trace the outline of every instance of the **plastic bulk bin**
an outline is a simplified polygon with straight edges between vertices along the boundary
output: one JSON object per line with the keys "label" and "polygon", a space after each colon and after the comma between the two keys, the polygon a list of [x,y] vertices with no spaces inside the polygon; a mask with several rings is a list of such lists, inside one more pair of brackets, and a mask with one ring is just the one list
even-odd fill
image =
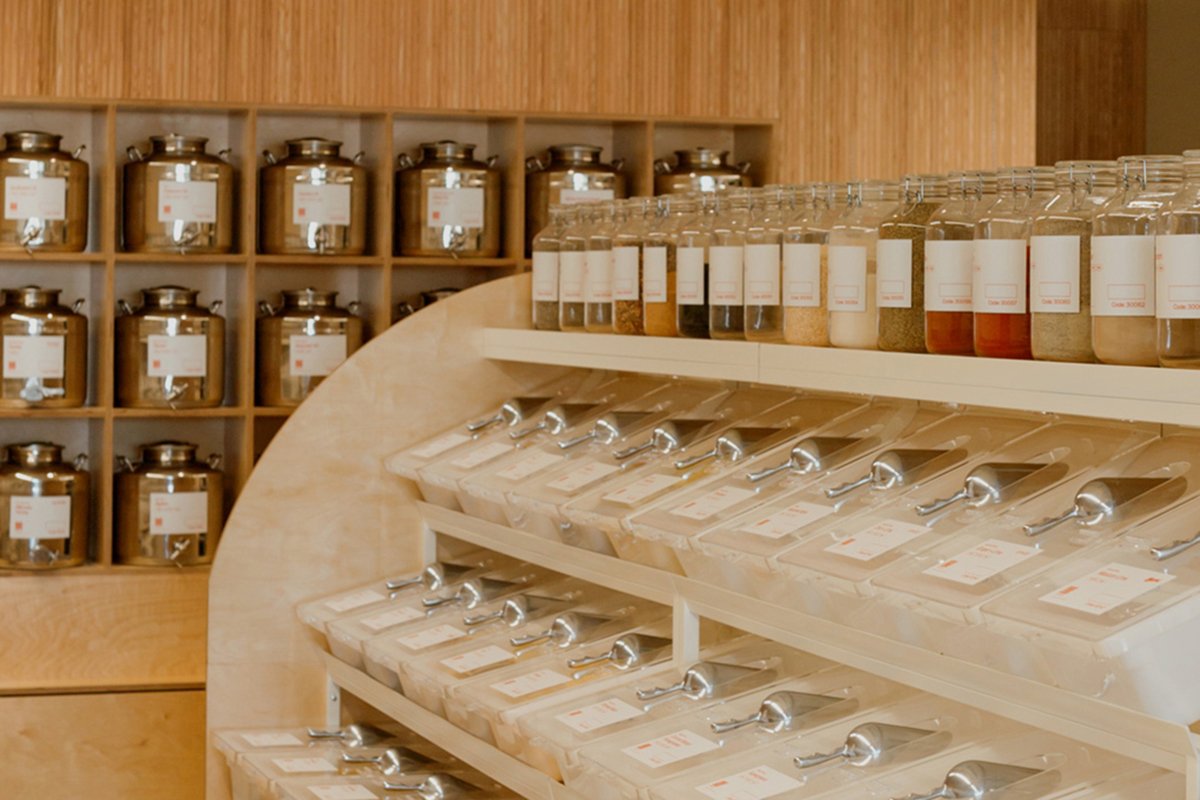
{"label": "plastic bulk bin", "polygon": [[[1192,470],[1192,459],[1200,460],[1200,436],[1177,434],[1149,442],[981,524],[968,529],[872,579],[878,600],[867,616],[884,627],[877,631],[1035,680],[1049,680],[1041,663],[1021,640],[1009,639],[982,627],[981,606],[1016,585],[1121,534],[1200,490],[1200,474]],[[1093,488],[1110,485],[1127,501],[1114,505],[1113,515],[1067,520],[1032,537],[1024,527],[1074,509],[1078,496],[1087,504],[1097,497]]]}
{"label": "plastic bulk bin", "polygon": [[746,594],[756,594],[772,602],[806,608],[803,590],[772,565],[772,559],[839,519],[897,500],[918,485],[1046,424],[1044,417],[966,412],[943,418],[878,452],[857,459],[814,485],[779,496],[757,509],[692,539],[688,568],[690,576]]}
{"label": "plastic bulk bin", "polygon": [[[452,797],[456,800],[497,800],[520,797],[477,771],[456,770],[405,774],[385,777],[355,777],[336,779],[305,779],[280,781],[274,788],[276,800],[394,800],[401,797]],[[422,795],[421,791],[436,792],[435,786],[441,788],[441,794],[434,793]]]}
{"label": "plastic bulk bin", "polygon": [[[365,760],[370,757],[383,755],[387,747],[358,748],[350,751],[331,741],[327,746],[307,747],[244,754],[233,770],[231,786],[233,800],[256,800],[278,796],[274,788],[279,782],[295,779],[336,779],[341,776],[381,776],[380,766]],[[414,742],[396,749],[403,764],[430,766],[435,765],[442,751],[420,742]],[[358,758],[354,763],[343,758],[343,752]]]}
{"label": "plastic bulk bin", "polygon": [[1150,769],[1131,775],[1113,777],[1099,786],[1080,791],[1053,795],[1046,800],[1108,800],[1146,800],[1150,798],[1178,798],[1186,796],[1186,777],[1182,774],[1156,769]]}

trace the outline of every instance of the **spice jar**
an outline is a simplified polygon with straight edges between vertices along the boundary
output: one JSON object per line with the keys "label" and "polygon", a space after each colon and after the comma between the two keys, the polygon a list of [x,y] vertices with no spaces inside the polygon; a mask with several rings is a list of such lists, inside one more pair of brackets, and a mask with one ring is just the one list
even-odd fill
{"label": "spice jar", "polygon": [[277,310],[264,301],[259,304],[260,316],[257,322],[257,386],[259,404],[266,406],[297,406],[330,374],[362,345],[364,324],[355,314],[358,304],[352,302],[346,310],[335,305],[337,292],[310,289],[282,291],[283,303]]}
{"label": "spice jar", "polygon": [[224,319],[216,314],[223,302],[215,300],[207,310],[197,304],[198,291],[176,286],[163,286],[141,290],[142,304],[135,312],[124,300],[118,301],[118,316],[116,320],[116,397],[120,406],[136,408],[210,408],[219,406],[223,400],[225,371]]}
{"label": "spice jar", "polygon": [[1030,252],[1031,349],[1034,359],[1073,362],[1095,362],[1091,339],[1091,229],[1093,217],[1116,191],[1116,161],[1062,161],[1055,165],[1056,191],[1045,207],[1032,221]]}
{"label": "spice jar", "polygon": [[315,137],[287,140],[287,156],[280,160],[270,151],[262,152],[267,164],[260,171],[260,236],[262,253],[273,254],[359,255],[365,251],[367,214],[367,171],[361,163],[364,154],[360,152],[350,159],[339,156],[341,142]]}
{"label": "spice jar", "polygon": [[124,457],[118,458],[121,470],[116,477],[117,518],[116,523],[116,560],[121,563],[151,566],[186,566],[212,563],[222,526],[223,510],[223,476],[220,470],[220,456],[213,454],[203,464],[196,459],[198,445],[176,441],[163,441],[139,446],[137,464]]}
{"label": "spice jar", "polygon": [[617,225],[624,221],[624,207],[615,202],[603,202],[586,207],[582,213],[588,215],[589,221],[587,233],[586,266],[584,288],[584,327],[587,332],[598,333],[611,333],[613,329],[612,287],[613,283],[612,249],[614,232]]}
{"label": "spice jar", "polygon": [[1157,226],[1156,253],[1156,312],[1158,332],[1158,353],[1161,366],[1169,367],[1200,368],[1200,150],[1184,151],[1185,184],[1163,209]]}
{"label": "spice jar", "polygon": [[925,263],[925,230],[930,218],[947,199],[946,177],[938,175],[907,175],[903,180],[903,203],[880,225],[877,258],[878,348],[886,351],[925,352],[925,310],[924,287]]}
{"label": "spice jar", "polygon": [[613,243],[613,329],[616,333],[630,335],[643,335],[645,331],[642,297],[644,291],[645,261],[644,257],[647,234],[655,213],[656,205],[652,198],[641,197],[623,202],[625,221],[615,228]]}
{"label": "spice jar", "polygon": [[88,232],[89,166],[79,158],[85,147],[81,145],[71,153],[59,150],[62,136],[38,131],[19,131],[4,133],[4,149],[0,153],[0,174],[3,178],[1,201],[5,213],[0,223],[0,250],[20,250],[48,252],[80,252],[86,248]]}
{"label": "spice jar", "polygon": [[587,204],[570,207],[566,212],[565,227],[559,242],[559,328],[563,331],[583,331],[585,319],[585,283],[587,270],[586,261],[591,210]]}
{"label": "spice jar", "polygon": [[879,225],[898,207],[899,183],[883,181],[867,181],[852,184],[849,189],[849,207],[830,229],[828,253],[828,298],[830,343],[837,348],[877,349],[876,264],[876,247]]}
{"label": "spice jar", "polygon": [[125,249],[134,252],[228,253],[233,249],[235,170],[226,160],[229,150],[222,150],[217,156],[206,153],[207,138],[172,133],[150,137],[150,152],[144,156],[134,145],[127,148],[128,162],[124,165],[123,234]]}
{"label": "spice jar", "polygon": [[749,214],[749,192],[743,189],[730,189],[712,198],[713,209],[708,260],[709,266],[710,339],[744,339],[744,246]]}
{"label": "spice jar", "polygon": [[782,276],[782,243],[784,223],[784,209],[792,204],[793,192],[779,185],[750,191],[750,202],[745,233],[744,260],[744,320],[745,338],[752,341],[783,342],[783,316],[781,298]]}
{"label": "spice jar", "polygon": [[89,504],[89,479],[86,456],[81,454],[70,464],[63,462],[63,449],[60,445],[42,442],[11,445],[3,449],[0,461],[0,567],[26,569],[48,569],[78,566],[86,559]]}
{"label": "spice jar", "polygon": [[85,302],[80,298],[69,308],[58,303],[61,290],[27,286],[21,288],[0,290],[0,348],[3,358],[0,375],[0,408],[66,408],[83,406],[87,396],[87,318],[78,313]]}
{"label": "spice jar", "polygon": [[974,235],[976,222],[996,199],[996,181],[994,173],[976,172],[950,173],[947,200],[930,218],[925,235],[925,252],[926,256],[924,284],[926,351],[937,354],[974,355],[974,333],[972,301]]}
{"label": "spice jar", "polygon": [[559,253],[562,235],[566,230],[570,216],[567,210],[561,205],[554,205],[549,208],[549,223],[532,239],[532,274],[531,278],[532,304],[532,323],[535,330],[559,330]]}
{"label": "spice jar", "polygon": [[1118,160],[1118,191],[1094,217],[1092,228],[1091,280],[1092,346],[1096,357],[1103,363],[1148,366],[1158,364],[1157,325],[1155,318],[1155,232],[1160,212],[1182,186],[1183,160],[1180,156],[1124,156]]}
{"label": "spice jar", "polygon": [[975,237],[972,298],[973,302],[974,350],[977,356],[1022,359],[1031,359],[1029,296],[1029,242],[1033,218],[1049,200],[1054,188],[1054,169],[1047,167],[1015,167],[998,172],[998,199],[980,218],[975,227]]}
{"label": "spice jar", "polygon": [[609,166],[601,161],[602,147],[585,144],[563,144],[549,147],[547,156],[533,156],[526,160],[526,190],[527,242],[548,223],[548,210],[551,205],[570,205],[578,203],[623,199],[625,195],[624,159],[614,158]]}
{"label": "spice jar", "polygon": [[656,199],[656,208],[653,218],[648,224],[643,251],[644,266],[643,285],[643,306],[644,326],[646,335],[674,337],[678,335],[676,307],[676,270],[670,243],[673,227],[684,214],[684,208],[688,202],[681,197],[663,196]]}
{"label": "spice jar", "polygon": [[711,239],[712,219],[717,209],[715,193],[703,193],[692,201],[686,201],[680,206],[681,218],[674,228],[667,256],[674,262],[676,274],[677,326],[680,335],[689,338],[709,338],[709,246]]}
{"label": "spice jar", "polygon": [[492,156],[483,161],[474,159],[475,145],[446,140],[420,144],[420,160],[415,162],[409,154],[403,152],[397,157],[396,188],[399,201],[395,210],[398,252],[404,256],[496,257],[500,250],[501,204],[501,172],[495,167],[499,156]]}
{"label": "spice jar", "polygon": [[829,226],[836,215],[830,213],[828,184],[811,183],[794,188],[791,213],[782,225],[782,270],[783,337],[787,343],[810,346],[828,346],[828,320],[826,298],[828,243]]}

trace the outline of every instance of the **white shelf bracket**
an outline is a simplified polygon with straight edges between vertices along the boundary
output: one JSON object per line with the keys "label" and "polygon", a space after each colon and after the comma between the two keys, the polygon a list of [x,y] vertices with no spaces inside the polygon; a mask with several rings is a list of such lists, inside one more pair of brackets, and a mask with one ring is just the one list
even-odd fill
{"label": "white shelf bracket", "polygon": [[420,545],[422,556],[422,565],[429,565],[438,559],[438,534],[430,526],[426,520],[422,522]]}
{"label": "white shelf bracket", "polygon": [[342,725],[341,710],[342,704],[340,687],[335,683],[331,675],[327,674],[325,684],[325,727],[329,730],[336,730]]}
{"label": "white shelf bracket", "polygon": [[700,641],[700,617],[693,611],[685,598],[676,596],[673,606],[673,661],[676,668],[681,671],[685,670],[699,659]]}

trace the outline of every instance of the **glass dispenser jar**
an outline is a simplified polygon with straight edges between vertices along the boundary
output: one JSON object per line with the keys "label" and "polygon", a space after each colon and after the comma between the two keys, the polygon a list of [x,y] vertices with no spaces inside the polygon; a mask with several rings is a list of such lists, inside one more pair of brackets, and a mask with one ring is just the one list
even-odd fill
{"label": "glass dispenser jar", "polygon": [[644,308],[642,298],[645,292],[645,250],[649,230],[656,213],[656,204],[652,198],[642,197],[625,201],[624,221],[615,230],[613,244],[613,331],[619,334],[641,335],[645,333]]}
{"label": "glass dispenser jar", "polygon": [[689,201],[683,196],[662,196],[656,199],[656,208],[652,219],[648,224],[644,247],[643,304],[644,327],[646,335],[673,337],[678,335],[676,308],[676,271],[670,244],[673,227],[682,215]]}
{"label": "glass dispenser jar", "polygon": [[366,249],[368,178],[361,151],[350,160],[339,155],[342,142],[316,137],[309,137],[286,141],[287,155],[280,160],[269,150],[262,152],[267,165],[260,170],[260,245],[262,253],[277,254],[361,255]]}
{"label": "glass dispenser jar", "polygon": [[63,447],[42,441],[4,447],[0,461],[0,567],[27,569],[49,569],[76,566],[83,563],[86,557],[89,507],[89,479],[86,456],[81,454],[70,464],[63,461]]}
{"label": "glass dispenser jar", "polygon": [[615,228],[624,222],[625,208],[618,202],[605,202],[590,206],[585,210],[590,222],[587,233],[586,264],[584,291],[585,308],[584,327],[588,333],[613,333],[613,276],[612,251]]}
{"label": "glass dispenser jar", "polygon": [[583,204],[570,207],[566,213],[565,226],[559,242],[559,330],[583,332],[585,317],[585,286],[587,275],[587,257],[588,239],[591,222],[592,204]]}
{"label": "glass dispenser jar", "polygon": [[744,260],[744,318],[745,338],[752,341],[783,342],[782,275],[782,245],[784,222],[784,209],[791,205],[792,192],[780,185],[750,191],[750,204],[745,233]]}
{"label": "glass dispenser jar", "polygon": [[735,187],[748,187],[752,185],[748,173],[751,167],[750,162],[741,162],[735,165],[729,164],[729,151],[700,147],[675,151],[676,161],[675,166],[662,159],[654,161],[656,194],[684,194],[696,192],[716,192]]}
{"label": "glass dispenser jar", "polygon": [[828,234],[832,216],[829,206],[828,184],[811,183],[795,187],[792,212],[782,226],[782,311],[784,340],[790,344],[813,346],[828,346],[828,318],[826,301]]}
{"label": "glass dispenser jar", "polygon": [[265,406],[297,406],[330,374],[363,344],[363,321],[355,315],[359,303],[352,303],[345,309],[336,306],[337,292],[311,288],[283,291],[283,305],[277,309],[264,302],[259,303],[261,315],[257,322],[257,378],[258,402]]}
{"label": "glass dispenser jar", "polygon": [[60,149],[62,136],[39,131],[19,131],[4,133],[4,148],[0,154],[0,202],[4,210],[0,225],[0,251],[79,252],[85,249],[88,237],[89,165],[79,158],[85,147],[81,145],[70,154]]}
{"label": "glass dispenser jar", "polygon": [[225,361],[225,320],[216,313],[223,303],[215,300],[207,309],[197,304],[198,291],[176,286],[162,286],[142,290],[142,306],[135,311],[123,300],[118,303],[119,315],[116,320],[116,396],[119,406],[135,408],[212,408],[220,405],[224,397]]}
{"label": "glass dispenser jar", "polygon": [[1156,253],[1156,312],[1158,332],[1158,353],[1161,366],[1169,367],[1200,368],[1200,150],[1188,150],[1183,153],[1185,178],[1183,189],[1173,197],[1163,209],[1157,226]]}
{"label": "glass dispenser jar", "polygon": [[398,203],[395,211],[398,252],[404,256],[444,256],[482,258],[498,256],[500,248],[502,177],[496,166],[498,155],[479,161],[474,158],[475,145],[446,140],[420,144],[420,161],[414,161],[408,153],[401,153],[397,158],[396,184]]}
{"label": "glass dispenser jar", "polygon": [[713,218],[717,209],[715,193],[704,193],[680,206],[681,218],[673,229],[667,257],[674,262],[676,274],[677,325],[679,335],[690,338],[709,338],[709,248]]}
{"label": "glass dispenser jar", "polygon": [[830,343],[837,348],[877,349],[876,264],[876,248],[879,226],[898,206],[899,183],[884,181],[867,181],[850,184],[848,209],[830,229],[828,253],[828,298]]}
{"label": "glass dispenser jar", "polygon": [[1034,359],[1073,362],[1095,362],[1091,340],[1091,231],[1093,217],[1116,191],[1116,161],[1062,161],[1055,165],[1056,192],[1047,205],[1033,220],[1030,253],[1031,348]]}
{"label": "glass dispenser jar", "polygon": [[532,323],[535,330],[559,331],[559,302],[560,280],[559,260],[562,237],[574,216],[565,207],[557,204],[549,207],[549,223],[532,238],[532,273],[531,277]]}
{"label": "glass dispenser jar", "polygon": [[79,313],[84,303],[80,298],[69,308],[58,303],[61,290],[26,286],[21,288],[0,290],[0,350],[4,359],[0,369],[0,408],[69,408],[83,406],[87,396],[88,319]]}
{"label": "glass dispenser jar", "polygon": [[974,235],[976,222],[996,198],[996,182],[994,173],[978,172],[955,172],[948,177],[948,199],[930,218],[925,235],[925,267],[924,284],[926,349],[930,354],[974,355],[972,298]]}
{"label": "glass dispenser jar", "polygon": [[116,558],[120,563],[153,566],[186,566],[212,563],[222,526],[223,510],[223,476],[220,470],[220,457],[212,454],[206,462],[197,461],[197,445],[178,441],[163,441],[140,446],[136,464],[123,457],[119,459],[122,470],[116,477]]}
{"label": "glass dispenser jar", "polygon": [[880,225],[877,249],[877,269],[876,300],[879,310],[878,347],[884,351],[925,352],[925,301],[924,294],[926,226],[932,216],[947,199],[947,182],[943,175],[907,175],[903,180],[903,203]]}
{"label": "glass dispenser jar", "polygon": [[1183,158],[1172,155],[1123,156],[1118,162],[1118,191],[1093,218],[1091,273],[1092,346],[1096,357],[1103,363],[1150,366],[1158,364],[1157,325],[1155,318],[1155,231],[1160,212],[1181,188],[1183,176]]}
{"label": "glass dispenser jar", "polygon": [[585,144],[562,144],[549,147],[546,155],[529,157],[526,161],[526,197],[527,235],[529,240],[548,223],[548,209],[552,204],[569,205],[577,203],[623,199],[625,195],[624,159],[614,158],[609,166],[601,161],[602,147]]}
{"label": "glass dispenser jar", "polygon": [[974,351],[977,356],[1020,359],[1032,359],[1030,335],[1029,290],[1029,243],[1033,218],[1048,202],[1054,188],[1054,169],[1049,167],[1015,167],[998,172],[998,199],[980,218],[975,227],[974,268],[972,294],[974,318]]}
{"label": "glass dispenser jar", "polygon": [[731,189],[713,198],[714,213],[712,219],[708,261],[709,267],[710,339],[744,339],[744,258],[747,228],[749,219],[749,191],[742,189]]}

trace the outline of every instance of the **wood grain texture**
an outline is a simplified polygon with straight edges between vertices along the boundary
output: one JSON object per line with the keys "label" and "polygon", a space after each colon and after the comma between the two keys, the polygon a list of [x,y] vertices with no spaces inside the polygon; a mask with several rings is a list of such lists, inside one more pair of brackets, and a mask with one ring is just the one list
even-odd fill
{"label": "wood grain texture", "polygon": [[3,773],[5,797],[62,800],[81,798],[119,798],[123,800],[198,800],[203,797],[204,691],[189,691],[70,695],[43,697],[0,697],[0,716],[5,722],[0,739],[5,755]]}

